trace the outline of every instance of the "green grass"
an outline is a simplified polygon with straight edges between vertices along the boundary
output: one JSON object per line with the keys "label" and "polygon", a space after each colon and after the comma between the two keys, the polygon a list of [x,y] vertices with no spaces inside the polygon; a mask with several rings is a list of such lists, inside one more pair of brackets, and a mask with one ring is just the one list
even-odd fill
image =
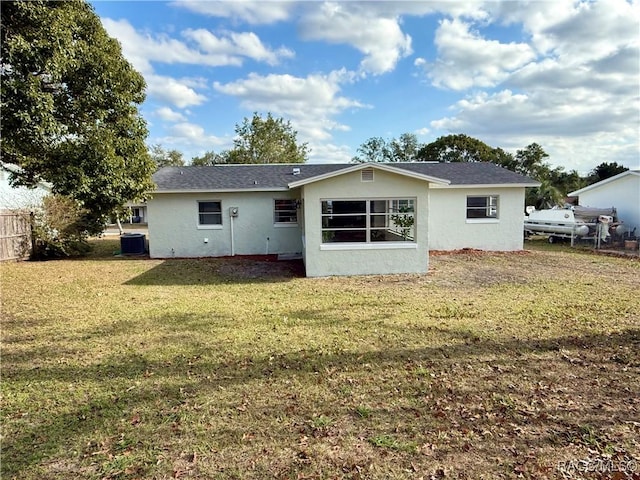
{"label": "green grass", "polygon": [[430,274],[308,279],[302,277],[297,262],[256,262],[244,259],[158,260],[113,257],[118,241],[100,240],[89,259],[0,264],[2,288],[2,479],[283,478],[560,478],[558,462],[600,455],[640,459],[640,353],[640,261],[592,255],[581,251],[545,247],[525,254],[465,254],[432,256]]}

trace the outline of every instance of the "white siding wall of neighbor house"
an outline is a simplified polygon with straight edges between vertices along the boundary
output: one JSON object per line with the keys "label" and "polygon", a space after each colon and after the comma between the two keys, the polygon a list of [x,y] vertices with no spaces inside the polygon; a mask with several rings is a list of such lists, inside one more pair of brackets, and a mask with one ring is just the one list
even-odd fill
{"label": "white siding wall of neighbor house", "polygon": [[587,191],[579,194],[579,205],[587,207],[600,207],[604,208],[615,207],[617,211],[618,217],[628,227],[630,231],[636,228],[636,235],[640,235],[640,176],[631,174],[627,175]]}
{"label": "white siding wall of neighbor house", "polygon": [[[435,186],[430,189],[429,250],[455,250],[465,248],[499,251],[514,251],[523,249],[524,193],[524,187],[497,188],[456,188]],[[479,219],[467,220],[467,196],[488,196],[498,195],[498,219]]]}
{"label": "white siding wall of neighbor house", "polygon": [[[362,182],[361,171],[356,171],[303,186],[305,226],[305,264],[307,276],[356,275],[406,273],[425,273],[428,269],[428,246],[429,186],[428,182],[378,170],[374,170],[374,182]],[[364,244],[350,244],[342,243],[322,244],[321,200],[415,198],[415,242],[379,242]]]}
{"label": "white siding wall of neighbor house", "polygon": [[9,173],[0,169],[0,210],[25,210],[39,208],[42,204],[43,198],[50,193],[49,189],[39,185],[36,188],[16,187],[11,186],[9,182]]}
{"label": "white siding wall of neighbor house", "polygon": [[[230,207],[238,207],[238,216],[233,219],[233,246],[235,255],[287,254],[300,253],[302,249],[300,222],[296,225],[274,225],[274,199],[295,199],[298,191],[282,192],[195,193],[182,194],[156,193],[147,203],[147,210],[149,230],[149,249],[151,258],[230,256],[232,251]],[[199,226],[198,201],[221,201],[222,215],[222,226]]]}

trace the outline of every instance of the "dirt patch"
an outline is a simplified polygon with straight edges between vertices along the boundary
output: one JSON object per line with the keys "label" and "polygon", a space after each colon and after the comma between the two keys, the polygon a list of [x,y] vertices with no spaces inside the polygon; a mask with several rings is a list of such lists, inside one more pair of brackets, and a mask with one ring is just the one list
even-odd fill
{"label": "dirt patch", "polygon": [[304,266],[302,260],[278,260],[276,255],[264,256],[228,257],[226,258],[218,259],[219,265],[216,272],[220,275],[230,279],[245,280],[263,279],[267,281],[273,279],[305,277]]}

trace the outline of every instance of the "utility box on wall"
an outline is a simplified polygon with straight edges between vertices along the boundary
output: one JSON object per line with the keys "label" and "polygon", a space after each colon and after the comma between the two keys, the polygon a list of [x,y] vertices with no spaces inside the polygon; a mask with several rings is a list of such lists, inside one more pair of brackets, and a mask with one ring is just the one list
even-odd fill
{"label": "utility box on wall", "polygon": [[237,207],[229,207],[230,217],[238,217],[239,208]]}

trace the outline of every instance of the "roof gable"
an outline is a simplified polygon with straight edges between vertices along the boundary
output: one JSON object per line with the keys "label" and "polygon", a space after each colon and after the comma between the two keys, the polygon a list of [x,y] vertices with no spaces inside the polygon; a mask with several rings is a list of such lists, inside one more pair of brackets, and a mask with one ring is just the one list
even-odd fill
{"label": "roof gable", "polygon": [[445,179],[439,178],[408,170],[398,168],[392,164],[372,163],[361,163],[345,168],[325,173],[325,174],[296,181],[289,183],[289,188],[294,188],[308,184],[353,172],[369,169],[380,170],[433,183],[443,185],[447,185],[451,182]]}
{"label": "roof gable", "polygon": [[578,196],[583,193],[599,188],[608,184],[616,181],[624,177],[631,175],[640,177],[640,169],[635,169],[633,170],[629,170],[595,183],[583,188],[569,193],[568,196]]}

